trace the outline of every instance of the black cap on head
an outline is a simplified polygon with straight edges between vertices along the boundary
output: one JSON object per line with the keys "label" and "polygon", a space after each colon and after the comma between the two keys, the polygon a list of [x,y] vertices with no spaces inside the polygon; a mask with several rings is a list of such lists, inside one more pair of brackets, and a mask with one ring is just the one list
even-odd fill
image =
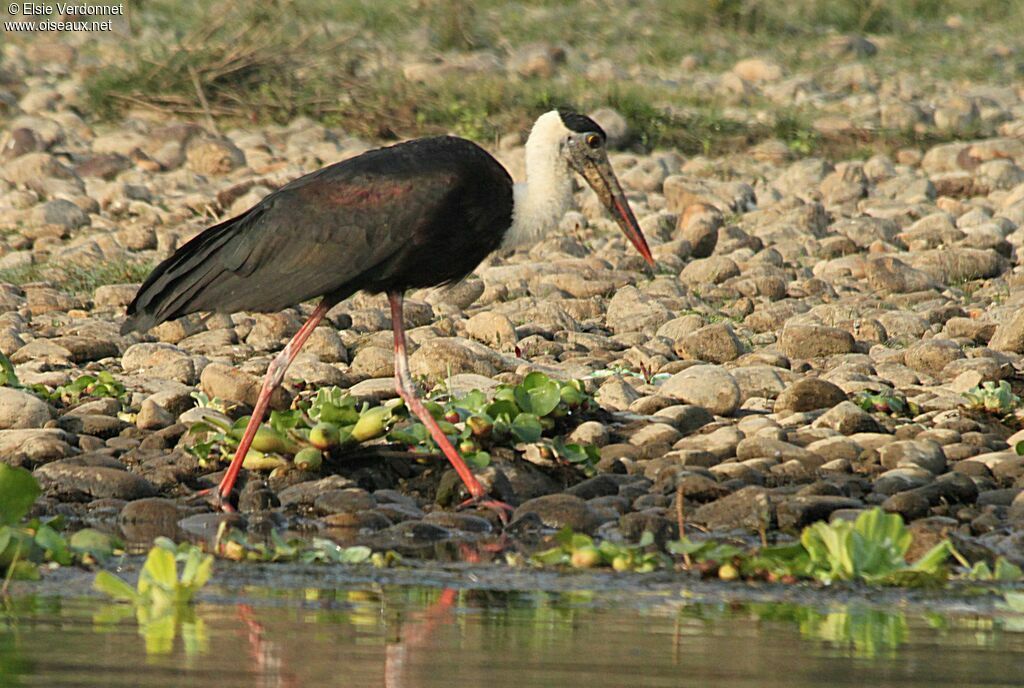
{"label": "black cap on head", "polygon": [[592,119],[568,108],[560,107],[557,111],[564,125],[569,129],[578,133],[593,132],[598,133],[602,139],[606,139],[606,135],[602,128]]}

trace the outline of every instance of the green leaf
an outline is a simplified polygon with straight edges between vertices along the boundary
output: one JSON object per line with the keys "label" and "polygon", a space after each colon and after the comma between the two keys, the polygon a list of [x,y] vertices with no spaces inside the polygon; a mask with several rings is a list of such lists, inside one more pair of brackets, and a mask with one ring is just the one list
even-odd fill
{"label": "green leaf", "polygon": [[0,352],[0,386],[7,386],[17,388],[21,386],[13,365],[7,356]]}
{"label": "green leaf", "polygon": [[479,470],[485,468],[490,464],[491,460],[490,454],[485,451],[479,451],[468,453],[463,455],[463,458],[470,467]]}
{"label": "green leaf", "polygon": [[561,400],[561,389],[557,382],[551,380],[541,372],[534,372],[527,375],[522,384],[517,386],[514,391],[516,404],[524,411],[531,413],[539,417],[547,416],[558,404]]}
{"label": "green leaf", "polygon": [[852,545],[853,525],[847,521],[838,521],[833,524],[819,522],[805,528],[801,536],[801,542],[810,556],[814,576],[826,582],[836,579],[849,580],[854,577],[854,567],[852,553]]}
{"label": "green leaf", "polygon": [[570,554],[561,547],[557,547],[539,552],[531,556],[530,560],[534,563],[541,566],[556,566],[569,564],[570,560]]}
{"label": "green leaf", "polygon": [[538,417],[533,414],[524,412],[517,415],[511,426],[511,431],[516,438],[521,442],[530,443],[538,441],[542,437],[543,428]]}
{"label": "green leaf", "polygon": [[558,543],[559,545],[567,548],[571,548],[573,540],[575,534],[573,530],[570,526],[564,526],[554,537],[554,541]]}
{"label": "green leaf", "polygon": [[435,401],[423,401],[423,405],[435,420],[441,420],[445,414],[445,410],[443,406]]}
{"label": "green leaf", "polygon": [[25,529],[2,526],[0,530],[0,538],[5,542],[4,547],[0,548],[0,570],[19,560],[23,560],[33,553],[34,543],[34,537]]}
{"label": "green leaf", "polygon": [[115,545],[114,539],[109,535],[92,528],[86,528],[73,533],[69,539],[69,545],[75,551],[81,553],[87,553],[98,559],[102,559],[112,555]]}
{"label": "green leaf", "polygon": [[1021,580],[1024,575],[1024,571],[1018,566],[1001,556],[996,559],[995,565],[994,580],[1002,582],[1016,582]]}
{"label": "green leaf", "polygon": [[495,420],[502,420],[509,423],[520,413],[519,407],[514,401],[506,400],[495,400],[484,409],[486,415]]}
{"label": "green leaf", "polygon": [[391,441],[413,446],[426,442],[429,437],[429,432],[423,424],[419,423],[413,423],[404,428],[397,428],[390,431],[387,438]]}
{"label": "green leaf", "polygon": [[23,559],[19,559],[10,566],[6,575],[13,580],[25,580],[36,581],[41,578],[38,565],[33,562]]}
{"label": "green leaf", "polygon": [[115,599],[132,602],[138,601],[139,595],[129,584],[117,576],[105,570],[99,572],[94,579],[93,588],[99,592],[103,593]]}
{"label": "green leaf", "polygon": [[372,551],[369,547],[363,546],[353,546],[344,549],[338,559],[339,563],[352,564],[362,563],[368,560],[372,555]]}
{"label": "green leaf", "polygon": [[704,548],[706,543],[702,542],[695,542],[684,536],[679,540],[667,543],[666,549],[673,554],[693,554]]}
{"label": "green leaf", "polygon": [[198,548],[193,547],[188,551],[181,576],[180,585],[188,589],[188,597],[191,598],[192,594],[206,583],[212,574],[213,557],[209,555],[202,555]]}
{"label": "green leaf", "polygon": [[952,544],[947,540],[943,540],[931,548],[910,567],[910,570],[932,574],[938,574],[944,571],[944,566],[952,551]]}
{"label": "green leaf", "polygon": [[6,464],[0,464],[0,525],[13,525],[19,522],[26,514],[41,492],[39,484],[29,471],[20,467],[13,467]]}
{"label": "green leaf", "polygon": [[44,551],[46,558],[63,566],[69,566],[72,562],[72,556],[65,539],[56,531],[48,525],[42,525],[36,530],[35,539],[36,544]]}
{"label": "green leaf", "polygon": [[173,591],[177,584],[177,575],[175,557],[173,553],[161,547],[153,547],[148,555],[141,572],[138,587],[139,594],[145,595],[151,592],[155,587],[166,592]]}
{"label": "green leaf", "polygon": [[911,544],[912,536],[905,526],[901,517],[897,514],[889,514],[878,508],[874,508],[861,513],[855,521],[851,541],[853,546],[851,555],[855,565],[854,572],[878,575],[905,566],[905,555]]}
{"label": "green leaf", "polygon": [[483,412],[488,403],[486,396],[481,390],[473,390],[463,398],[455,400],[452,405],[456,408],[468,411],[467,415],[477,414]]}

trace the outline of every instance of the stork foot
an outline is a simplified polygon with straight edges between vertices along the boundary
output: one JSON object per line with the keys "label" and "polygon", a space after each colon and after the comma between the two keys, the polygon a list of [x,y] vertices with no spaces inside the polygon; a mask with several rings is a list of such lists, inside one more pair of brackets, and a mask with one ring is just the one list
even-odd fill
{"label": "stork foot", "polygon": [[481,507],[493,510],[497,513],[498,517],[503,525],[508,525],[511,514],[515,511],[515,508],[499,500],[491,499],[486,495],[470,498],[459,504],[455,510],[460,510],[472,507]]}
{"label": "stork foot", "polygon": [[219,511],[225,513],[235,513],[236,509],[230,502],[228,497],[223,496],[218,488],[207,488],[193,493],[190,500],[201,501],[211,506],[215,511]]}

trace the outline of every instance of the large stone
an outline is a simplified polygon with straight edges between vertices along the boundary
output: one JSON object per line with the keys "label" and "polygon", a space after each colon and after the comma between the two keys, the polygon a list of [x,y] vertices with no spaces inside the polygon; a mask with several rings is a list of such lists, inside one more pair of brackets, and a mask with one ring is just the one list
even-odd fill
{"label": "large stone", "polygon": [[185,384],[194,384],[196,380],[196,374],[195,365],[191,357],[185,352],[172,344],[143,342],[133,345],[126,349],[122,357],[122,367],[126,373],[137,373],[181,382]]}
{"label": "large stone", "polygon": [[702,407],[717,415],[731,415],[738,407],[741,400],[740,388],[735,379],[724,369],[715,365],[696,365],[674,375],[661,386],[660,393],[680,400],[686,403]]}
{"label": "large stone", "polygon": [[917,371],[936,376],[941,374],[943,369],[951,362],[964,358],[964,353],[956,342],[946,339],[937,339],[933,338],[916,344],[907,349],[903,360],[907,366]]}
{"label": "large stone", "polygon": [[679,275],[680,280],[695,287],[705,289],[725,281],[740,274],[739,268],[733,260],[725,256],[711,256],[707,258],[693,260],[686,265]]}
{"label": "large stone", "polygon": [[742,400],[745,401],[752,397],[775,399],[785,388],[785,384],[776,367],[765,365],[754,365],[734,368],[729,371],[740,386]]}
{"label": "large stone", "polygon": [[767,490],[756,486],[747,486],[732,494],[699,507],[692,513],[691,520],[713,531],[723,531],[740,529],[751,530],[768,529],[775,521],[775,506]]}
{"label": "large stone", "polygon": [[780,335],[779,348],[788,356],[792,358],[812,358],[852,352],[855,346],[855,341],[852,335],[845,330],[819,325],[807,325],[787,324]]}
{"label": "large stone", "polygon": [[845,435],[850,435],[860,432],[877,432],[881,429],[875,418],[852,402],[843,400],[813,422],[814,427],[831,428]]}
{"label": "large stone", "polygon": [[927,273],[909,266],[897,258],[890,256],[880,256],[866,261],[864,265],[866,278],[870,287],[881,293],[906,293],[922,291],[934,288],[938,285]]}
{"label": "large stone", "polygon": [[9,387],[0,387],[0,429],[38,428],[51,419],[52,412],[49,406],[33,394]]}
{"label": "large stone", "polygon": [[364,346],[357,351],[352,361],[349,373],[358,378],[383,378],[393,374],[394,368],[394,356],[393,349],[380,346]]}
{"label": "large stone", "polygon": [[813,470],[821,466],[825,462],[824,458],[802,447],[784,441],[756,435],[752,437],[747,437],[740,441],[736,449],[736,456],[740,461],[757,458],[771,458],[780,462],[799,461],[805,468]]}
{"label": "large stone", "polygon": [[946,285],[960,283],[971,280],[996,277],[1007,269],[1008,261],[994,250],[989,250],[953,247],[944,248],[907,254],[907,262],[913,267],[926,273],[935,280]]}
{"label": "large stone", "polygon": [[513,521],[517,521],[530,513],[535,514],[546,527],[558,530],[569,526],[573,531],[581,533],[592,533],[598,524],[597,516],[584,500],[577,496],[569,494],[551,494],[527,500],[516,509],[513,515]]}
{"label": "large stone", "polygon": [[36,207],[32,212],[31,221],[38,226],[49,226],[58,227],[63,232],[74,230],[89,224],[89,217],[83,210],[70,201],[62,199],[56,199]]}
{"label": "large stone", "polygon": [[989,348],[999,351],[1017,353],[1024,353],[1024,310],[1018,310],[1011,318],[998,324],[988,343]]}
{"label": "large stone", "polygon": [[818,521],[827,521],[834,511],[842,509],[858,509],[863,507],[863,503],[859,500],[841,496],[823,495],[802,495],[787,498],[776,506],[776,515],[779,528],[785,530],[794,530],[802,528]]}
{"label": "large stone", "polygon": [[646,331],[654,332],[662,325],[670,320],[672,315],[669,309],[651,297],[644,294],[632,286],[626,286],[617,291],[609,302],[606,317],[606,325],[616,333]]}
{"label": "large stone", "polygon": [[[251,407],[255,407],[261,388],[261,381],[254,376],[228,365],[217,363],[210,363],[204,369],[200,377],[201,390],[211,398],[217,397],[227,400],[240,401]],[[289,404],[289,394],[281,387],[277,387],[271,395],[270,404],[273,409],[286,409]]]}
{"label": "large stone", "polygon": [[8,430],[0,430],[0,461],[18,466],[25,460],[34,463],[43,463],[65,457],[72,453],[69,442],[70,436],[61,429],[12,429]]}
{"label": "large stone", "polygon": [[792,412],[803,412],[832,407],[848,399],[844,391],[833,383],[817,378],[802,378],[785,389],[777,398],[773,409],[775,413],[787,411]]}
{"label": "large stone", "polygon": [[717,323],[704,327],[675,341],[675,351],[682,359],[694,359],[719,364],[734,360],[743,353],[743,346],[730,325],[726,323]]}
{"label": "large stone", "polygon": [[670,212],[682,213],[690,206],[697,204],[711,205],[724,214],[746,211],[756,206],[756,195],[752,187],[745,182],[721,181],[702,179],[684,175],[672,175],[665,178],[663,188],[667,208]]}
{"label": "large stone", "polygon": [[498,372],[510,370],[515,365],[514,361],[499,354],[481,343],[469,339],[457,337],[440,337],[425,340],[410,358],[411,372],[417,376],[423,376],[434,382],[439,382],[456,373],[473,373],[490,377]]}
{"label": "large stone", "polygon": [[205,175],[218,176],[226,174],[245,164],[245,155],[239,148],[229,141],[225,140],[205,139],[193,139],[189,144],[186,151],[187,164],[192,171]]}
{"label": "large stone", "polygon": [[131,500],[153,496],[155,491],[151,484],[140,476],[116,468],[99,465],[82,465],[72,460],[62,460],[47,464],[37,469],[34,473],[43,488],[49,493],[59,498],[80,501],[109,498]]}
{"label": "large stone", "polygon": [[511,351],[518,339],[514,325],[507,316],[489,311],[483,311],[466,320],[466,333],[472,338],[489,345],[498,350]]}
{"label": "large stone", "polygon": [[941,474],[946,468],[946,458],[941,446],[932,440],[905,440],[892,442],[879,448],[879,455],[882,466],[888,469],[899,468],[921,468],[935,475]]}

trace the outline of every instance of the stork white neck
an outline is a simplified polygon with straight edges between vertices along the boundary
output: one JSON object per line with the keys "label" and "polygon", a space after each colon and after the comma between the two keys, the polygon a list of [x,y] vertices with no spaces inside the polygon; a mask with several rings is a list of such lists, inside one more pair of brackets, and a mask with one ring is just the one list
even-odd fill
{"label": "stork white neck", "polygon": [[502,248],[510,248],[536,243],[553,227],[557,225],[572,202],[572,185],[573,173],[561,152],[561,144],[571,132],[563,123],[558,111],[552,111],[540,116],[533,126],[525,148],[526,181],[515,185],[514,193],[513,221],[504,239]]}

